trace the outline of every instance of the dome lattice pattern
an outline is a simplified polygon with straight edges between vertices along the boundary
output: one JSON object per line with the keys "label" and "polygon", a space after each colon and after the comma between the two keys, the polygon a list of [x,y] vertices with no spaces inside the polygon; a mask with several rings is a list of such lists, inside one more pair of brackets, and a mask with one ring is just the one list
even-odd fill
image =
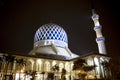
{"label": "dome lattice pattern", "polygon": [[35,42],[42,40],[58,40],[63,41],[67,43],[68,43],[67,35],[64,29],[58,25],[56,24],[50,23],[48,24],[42,25],[36,32],[34,39],[34,43]]}

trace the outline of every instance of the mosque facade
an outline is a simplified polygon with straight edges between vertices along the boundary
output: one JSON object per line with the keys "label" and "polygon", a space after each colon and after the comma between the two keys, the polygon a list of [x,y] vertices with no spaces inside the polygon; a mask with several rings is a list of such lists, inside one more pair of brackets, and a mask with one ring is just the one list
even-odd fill
{"label": "mosque facade", "polygon": [[63,28],[59,25],[54,23],[50,23],[42,25],[36,32],[34,38],[34,44],[33,48],[28,54],[8,53],[0,53],[0,60],[1,58],[0,65],[0,80],[70,80],[87,79],[101,79],[107,77],[108,77],[111,75],[109,70],[107,69],[103,63],[104,62],[109,62],[110,57],[108,57],[107,58],[105,49],[100,49],[104,47],[105,47],[104,44],[103,39],[104,39],[101,33],[101,26],[96,24],[98,24],[98,16],[95,15],[95,13],[92,17],[93,20],[95,24],[95,32],[96,30],[97,37],[96,41],[97,41],[100,52],[101,53],[91,53],[84,55],[78,55],[72,52],[71,51],[68,46],[68,39],[67,34]]}

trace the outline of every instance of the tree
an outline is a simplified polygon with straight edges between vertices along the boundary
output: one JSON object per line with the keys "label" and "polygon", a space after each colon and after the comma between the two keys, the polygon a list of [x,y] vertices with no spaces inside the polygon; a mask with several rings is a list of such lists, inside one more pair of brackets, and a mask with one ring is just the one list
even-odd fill
{"label": "tree", "polygon": [[18,66],[17,65],[19,72],[19,80],[20,80],[21,69],[26,66],[26,61],[22,58],[20,59],[16,59],[16,63]]}
{"label": "tree", "polygon": [[78,59],[72,63],[75,64],[73,66],[73,70],[75,70],[75,75],[78,75],[80,79],[81,76],[81,73],[76,74],[77,69],[78,70],[82,70],[82,67],[86,64],[84,59]]}
{"label": "tree", "polygon": [[111,74],[110,69],[110,63],[108,61],[104,61],[100,64],[103,66],[104,71],[104,75],[105,79],[111,78],[110,77],[110,72]]}
{"label": "tree", "polygon": [[[56,63],[52,68],[52,69],[54,72],[55,75],[55,72],[59,71],[59,67]],[[56,80],[56,75],[55,78]]]}
{"label": "tree", "polygon": [[65,75],[66,74],[66,70],[63,68],[62,69],[61,79],[63,80],[66,80]]}
{"label": "tree", "polygon": [[48,80],[54,80],[54,73],[53,72],[49,72],[48,75]]}
{"label": "tree", "polygon": [[79,59],[73,62],[74,66],[73,64],[73,70],[79,70],[84,66],[85,62],[85,60],[83,59]]}
{"label": "tree", "polygon": [[88,72],[93,70],[96,66],[90,65],[92,66],[86,65],[84,66],[83,66],[82,70],[86,72],[85,76],[83,76],[84,78],[86,75],[88,80],[88,75],[87,77],[88,73]]}
{"label": "tree", "polygon": [[43,74],[43,80],[44,80],[44,76],[45,72],[44,71],[40,73]]}
{"label": "tree", "polygon": [[37,73],[36,72],[38,71],[32,71],[31,76],[32,76],[32,80],[34,80],[35,76]]}
{"label": "tree", "polygon": [[10,55],[4,55],[6,65],[5,66],[5,73],[7,76],[7,71],[10,66],[11,68],[10,63],[14,61],[14,56]]}
{"label": "tree", "polygon": [[53,66],[52,69],[54,71],[59,71],[59,66],[57,66],[57,64]]}
{"label": "tree", "polygon": [[2,74],[3,76],[2,71],[3,69],[2,68],[4,60],[3,61],[3,56],[1,56],[0,59],[0,80],[2,80],[3,77]]}
{"label": "tree", "polygon": [[119,80],[120,78],[120,61],[119,56],[112,56],[109,62],[110,66],[109,67],[111,72],[111,76],[113,80]]}
{"label": "tree", "polygon": [[73,70],[77,70],[82,71],[78,73],[79,78],[83,80],[84,80],[87,75],[89,71],[93,70],[96,66],[90,65],[92,66],[87,65],[85,61],[85,59],[79,59],[75,61],[74,62]]}
{"label": "tree", "polygon": [[30,80],[34,80],[35,76],[37,73],[38,72],[33,70],[29,70],[24,72],[26,77],[26,75],[32,76],[32,79]]}
{"label": "tree", "polygon": [[3,57],[0,57],[0,73],[1,73],[3,62]]}
{"label": "tree", "polygon": [[[10,74],[9,76],[12,76],[11,73],[13,69],[13,64],[14,64],[15,56],[12,56],[12,55],[3,55],[3,62],[4,64],[3,65],[6,66],[3,68],[4,69],[4,76],[5,76],[5,80],[8,72],[8,68],[10,72],[9,72]],[[10,68],[10,69],[9,68]]]}

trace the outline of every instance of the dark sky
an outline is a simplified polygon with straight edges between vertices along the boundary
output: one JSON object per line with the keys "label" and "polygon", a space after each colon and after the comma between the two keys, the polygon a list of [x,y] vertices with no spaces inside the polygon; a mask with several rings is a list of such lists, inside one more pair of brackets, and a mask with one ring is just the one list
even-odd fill
{"label": "dark sky", "polygon": [[[98,52],[97,45],[96,40],[95,42],[96,35],[93,29],[94,25],[92,20],[91,17],[92,13],[91,12],[91,5],[90,0],[0,0],[0,52],[13,52],[28,53],[31,49],[32,51],[33,45],[34,35],[37,29],[42,25],[51,22],[55,23],[63,27],[67,33],[68,35],[69,47],[71,51],[77,54],[86,54],[92,52]],[[94,2],[96,13],[98,13],[100,17],[99,22],[100,20],[100,24],[104,27],[102,29],[103,35],[106,39],[105,44],[106,42],[107,53],[109,54],[120,55],[119,47],[120,43],[119,34],[119,27],[120,27],[119,23],[119,18],[120,18],[119,14],[120,12],[119,5],[116,4],[119,2],[114,2],[114,0],[94,0]]]}

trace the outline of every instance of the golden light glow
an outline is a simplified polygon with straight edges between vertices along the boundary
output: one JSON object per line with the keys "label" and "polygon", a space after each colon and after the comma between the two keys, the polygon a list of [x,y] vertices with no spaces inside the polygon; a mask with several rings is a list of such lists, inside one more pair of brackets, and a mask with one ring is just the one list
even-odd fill
{"label": "golden light glow", "polygon": [[38,59],[40,60],[37,60],[38,65],[39,64],[42,64],[42,60]]}
{"label": "golden light glow", "polygon": [[53,61],[52,64],[53,67],[56,63],[56,61]]}

